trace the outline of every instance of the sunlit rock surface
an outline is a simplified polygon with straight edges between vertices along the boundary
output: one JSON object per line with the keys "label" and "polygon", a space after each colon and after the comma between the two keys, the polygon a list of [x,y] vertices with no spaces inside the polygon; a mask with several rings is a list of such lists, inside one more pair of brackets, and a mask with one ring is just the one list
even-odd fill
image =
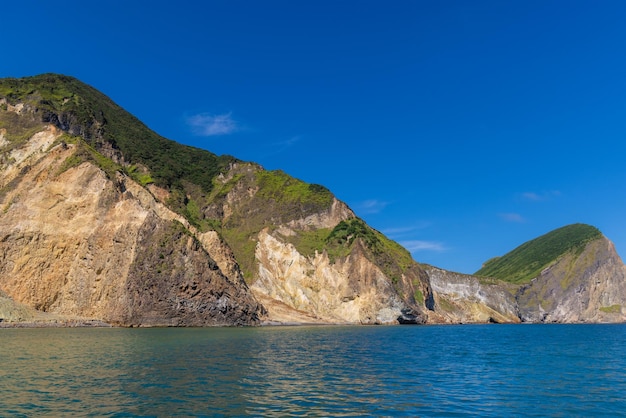
{"label": "sunlit rock surface", "polygon": [[[0,288],[16,302],[40,311],[73,317],[87,317],[127,326],[178,325],[249,325],[258,323],[262,308],[226,259],[227,249],[221,249],[218,242],[210,246],[226,270],[222,271],[200,240],[188,233],[184,219],[161,204],[144,188],[120,174],[109,180],[102,170],[88,162],[64,170],[63,163],[73,156],[74,145],[58,141],[62,132],[48,125],[22,144],[6,152],[0,171]],[[6,320],[29,319],[23,316],[7,314]],[[5,139],[2,144],[5,149],[10,146]]]}

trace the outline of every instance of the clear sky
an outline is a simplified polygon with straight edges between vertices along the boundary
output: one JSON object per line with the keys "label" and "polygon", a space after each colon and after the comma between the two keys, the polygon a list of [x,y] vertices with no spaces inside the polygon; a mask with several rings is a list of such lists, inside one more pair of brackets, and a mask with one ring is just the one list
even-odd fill
{"label": "clear sky", "polygon": [[186,144],[256,162],[268,169],[280,169],[304,181],[325,185],[369,224],[409,249],[417,261],[471,274],[485,261],[560,226],[578,222],[595,225],[616,244],[618,252],[626,255],[626,0],[360,1],[235,1],[20,1],[4,2],[1,14],[0,77],[18,77],[50,72],[72,75],[102,91],[161,135]]}

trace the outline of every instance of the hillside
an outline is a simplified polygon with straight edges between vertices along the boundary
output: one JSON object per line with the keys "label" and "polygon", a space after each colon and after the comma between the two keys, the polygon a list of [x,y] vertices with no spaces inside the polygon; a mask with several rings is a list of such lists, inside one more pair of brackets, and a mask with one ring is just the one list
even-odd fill
{"label": "hillside", "polygon": [[473,276],[455,273],[429,266],[425,266],[434,295],[433,321],[457,323],[490,322],[572,323],[599,322],[624,322],[626,318],[626,268],[611,242],[594,227],[580,223],[560,228],[523,244],[505,255],[488,261],[483,268]]}
{"label": "hillside", "polygon": [[[3,175],[0,187],[0,230],[4,237],[0,245],[5,257],[0,269],[0,288],[16,301],[45,312],[92,317],[123,325],[166,324],[255,323],[274,320],[273,313],[256,301],[279,308],[282,317],[310,318],[324,322],[388,323],[425,321],[430,290],[426,276],[403,248],[369,227],[323,186],[303,182],[280,171],[266,171],[259,165],[185,146],[159,136],[100,92],[72,77],[47,74],[39,76],[0,80],[0,169]],[[21,251],[18,243],[35,239],[40,244]],[[45,252],[58,247],[58,257]]]}
{"label": "hillside", "polygon": [[[33,114],[26,118],[10,113],[4,113],[0,125],[13,128],[9,138],[23,139],[43,124],[50,123],[72,136],[79,136],[89,145],[104,155],[121,164],[127,173],[144,184],[153,183],[159,186],[182,188],[185,181],[199,185],[207,192],[213,188],[212,179],[236,159],[229,156],[219,157],[205,150],[185,146],[164,138],[154,132],[99,91],[71,77],[54,74],[46,74],[38,76],[0,80],[0,95],[11,105],[20,104]],[[149,171],[149,175],[137,173],[139,166],[145,166]]]}
{"label": "hillside", "polygon": [[268,171],[257,164],[183,145],[161,137],[95,89],[71,77],[46,73],[40,76],[0,80],[0,321],[3,326],[27,322],[42,324],[109,324],[123,326],[204,326],[308,323],[365,324],[492,322],[620,322],[626,320],[626,268],[610,242],[595,227],[579,224],[566,226],[524,244],[505,255],[488,261],[476,275],[464,275],[417,263],[406,249],[369,226],[324,186],[303,182],[280,170]]}
{"label": "hillside", "polygon": [[490,277],[517,284],[527,283],[539,275],[541,271],[568,253],[576,254],[581,252],[587,243],[602,237],[601,232],[593,226],[582,224],[574,224],[559,228],[544,235],[523,244],[503,256],[489,260],[474,275],[484,277]]}

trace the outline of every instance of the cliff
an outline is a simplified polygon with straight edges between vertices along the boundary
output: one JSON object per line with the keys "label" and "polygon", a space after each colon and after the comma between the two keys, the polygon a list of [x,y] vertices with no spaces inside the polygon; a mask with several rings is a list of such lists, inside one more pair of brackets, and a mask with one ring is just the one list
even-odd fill
{"label": "cliff", "polygon": [[571,252],[561,257],[544,270],[529,283],[521,286],[516,296],[518,302],[520,318],[526,322],[558,322],[562,323],[581,322],[622,322],[626,320],[626,270],[612,243],[604,236],[588,243],[577,253]]}
{"label": "cliff", "polygon": [[560,323],[626,322],[626,268],[615,250],[613,244],[594,227],[582,224],[572,224],[555,230],[521,245],[505,255],[490,260],[474,275],[464,275],[425,265],[434,294],[435,308],[431,314],[431,321],[450,323],[503,322]]}
{"label": "cliff", "polygon": [[476,275],[464,275],[417,263],[407,250],[370,227],[323,186],[305,183],[281,171],[267,171],[257,164],[183,145],[159,136],[98,91],[71,77],[50,74],[0,81],[0,324],[29,322],[55,324],[104,323],[123,326],[191,326],[314,323],[360,324],[510,322],[624,322],[625,268],[609,241],[593,227],[578,225],[563,228],[525,244],[506,255],[489,261]]}
{"label": "cliff", "polygon": [[3,154],[0,203],[0,287],[16,301],[42,312],[50,312],[69,317],[88,317],[122,325],[204,325],[253,324],[258,322],[261,308],[238,276],[227,277],[185,225],[187,221],[161,204],[145,189],[119,173],[113,178],[108,178],[102,169],[87,161],[68,168],[80,145],[65,142],[63,133],[53,126],[47,126],[18,146],[6,139],[5,130],[0,133],[0,144],[13,149]]}
{"label": "cliff", "polygon": [[97,90],[70,77],[48,74],[41,76],[0,80],[0,288],[16,309],[4,311],[4,321],[25,320],[25,315],[10,313],[24,308],[51,318],[91,318],[122,326],[253,325],[263,323],[320,322],[329,323],[425,323],[426,303],[431,294],[427,278],[405,250],[359,220],[351,210],[324,187],[299,181],[280,171],[266,171],[259,165],[181,145],[155,134]]}
{"label": "cliff", "polygon": [[515,289],[503,282],[452,272],[430,266],[425,266],[434,294],[434,308],[431,317],[432,322],[455,323],[516,323],[520,322],[517,303],[515,296]]}

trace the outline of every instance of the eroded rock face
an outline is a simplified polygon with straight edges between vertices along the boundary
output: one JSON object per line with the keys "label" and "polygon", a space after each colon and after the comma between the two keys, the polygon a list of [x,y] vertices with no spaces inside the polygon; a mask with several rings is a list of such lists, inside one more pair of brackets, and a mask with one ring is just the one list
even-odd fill
{"label": "eroded rock face", "polygon": [[521,319],[526,322],[622,322],[626,320],[626,270],[612,243],[604,237],[588,244],[580,254],[571,254],[563,257],[545,270],[529,284],[522,287],[517,295]]}
{"label": "eroded rock face", "polygon": [[493,280],[455,273],[432,267],[426,268],[434,294],[435,308],[429,317],[430,322],[470,323],[475,322],[527,322],[538,323],[543,322],[566,323],[593,322],[626,322],[626,268],[617,254],[613,245],[608,239],[603,237],[590,242],[578,253],[569,253],[544,270],[540,275],[528,284],[522,285],[515,285]]}
{"label": "eroded rock face", "polygon": [[[0,288],[15,301],[41,311],[77,317],[94,318],[121,325],[257,325],[262,308],[233,269],[223,272],[200,241],[190,233],[186,221],[160,203],[145,189],[122,175],[110,180],[101,169],[87,162],[66,169],[65,162],[74,154],[74,145],[54,142],[62,133],[48,126],[18,147],[13,145],[1,167],[0,222]],[[221,255],[224,265],[229,264]],[[212,250],[220,249],[216,243]]]}
{"label": "eroded rock face", "polygon": [[[328,229],[356,216],[345,204],[333,198],[330,205],[318,211],[306,210],[300,219],[287,214],[274,214],[277,224],[250,237],[255,244],[253,285],[247,286],[234,253],[216,231],[200,232],[163,204],[168,192],[155,186],[146,189],[118,172],[112,179],[93,163],[72,160],[77,146],[61,141],[62,131],[52,126],[46,126],[21,142],[8,139],[4,129],[0,133],[0,319],[20,321],[60,321],[93,319],[124,326],[173,326],[252,325],[262,323],[343,323],[364,324],[512,322],[622,322],[626,320],[626,269],[608,239],[592,240],[582,252],[562,257],[528,285],[518,286],[415,264],[402,270],[402,274],[384,274],[383,267],[395,260],[372,261],[372,255],[358,240],[348,255],[331,261],[325,252],[307,256],[300,254],[287,238],[305,230]],[[258,168],[252,165],[235,165],[221,180],[235,182],[223,200],[207,209],[226,222],[233,219],[243,225],[248,217],[273,211],[252,200],[258,191],[250,180]],[[249,179],[237,184],[235,174]],[[13,106],[9,110],[18,114],[23,109]]]}
{"label": "eroded rock face", "polygon": [[507,323],[513,323],[520,322],[517,311],[517,305],[514,295],[514,290],[508,289],[503,285],[482,283],[477,277],[452,272],[429,266],[426,270],[434,293],[435,307],[430,316],[430,322],[463,323],[484,323],[488,322]]}
{"label": "eroded rock face", "polygon": [[252,286],[253,291],[281,302],[293,309],[306,312],[325,322],[340,323],[396,323],[404,306],[382,272],[365,258],[351,255],[345,260],[331,264],[326,254],[317,254],[311,258],[303,257],[290,243],[285,243],[266,231],[261,231],[255,253],[259,267],[258,278]]}
{"label": "eroded rock face", "polygon": [[211,259],[199,240],[193,236],[180,224],[163,222],[154,215],[150,215],[139,229],[135,256],[129,270],[125,291],[128,302],[124,305],[125,309],[120,318],[120,322],[124,324],[184,326],[229,325],[253,325],[258,318],[259,306],[241,281],[232,282],[224,275],[215,261]]}

